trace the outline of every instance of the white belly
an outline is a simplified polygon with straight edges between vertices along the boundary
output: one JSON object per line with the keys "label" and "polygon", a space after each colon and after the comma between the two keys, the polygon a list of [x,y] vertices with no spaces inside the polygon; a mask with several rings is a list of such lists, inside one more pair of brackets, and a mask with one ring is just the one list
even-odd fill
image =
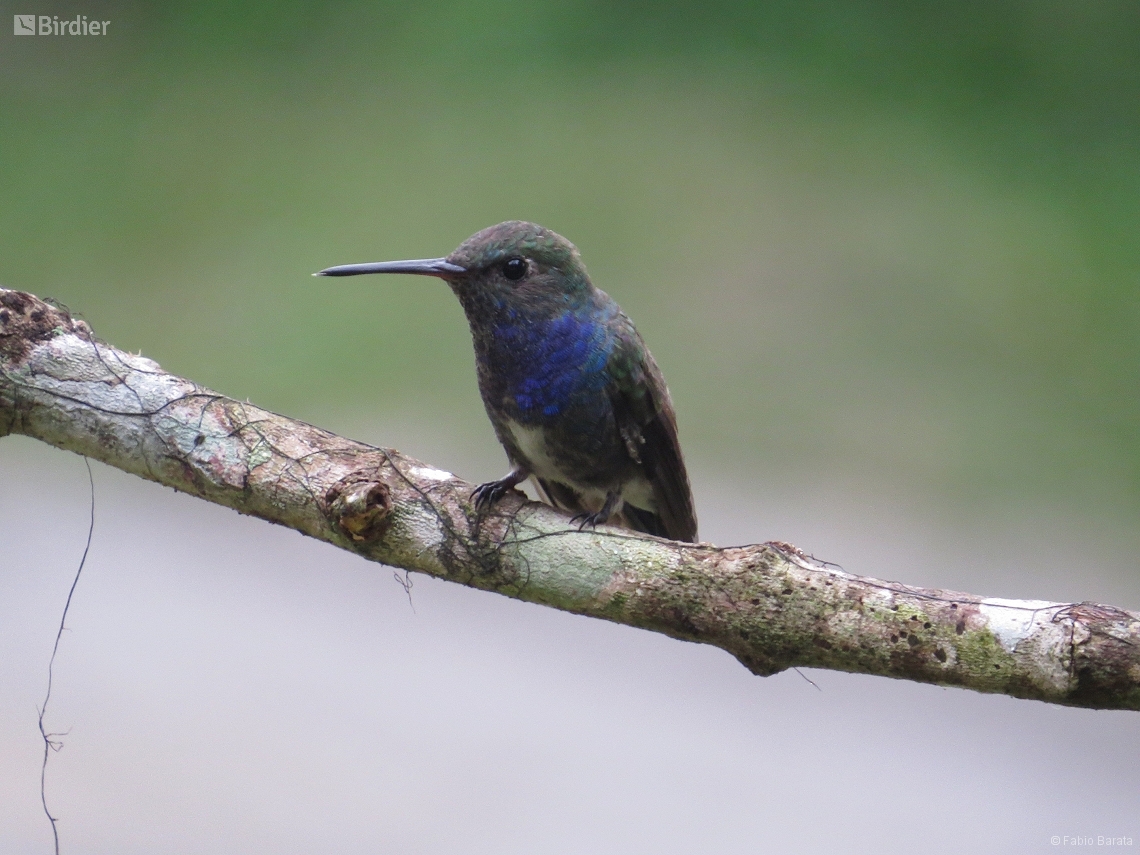
{"label": "white belly", "polygon": [[[548,452],[543,428],[539,426],[526,426],[508,419],[507,427],[515,444],[529,464],[533,476],[540,479],[559,482],[574,488],[582,497],[584,504],[594,510],[599,509],[606,499],[606,491],[596,487],[577,483],[570,474],[559,469]],[[655,512],[656,507],[650,483],[645,478],[637,478],[624,484],[622,488],[622,498],[636,507]]]}
{"label": "white belly", "polygon": [[530,465],[533,474],[540,478],[565,482],[566,478],[562,475],[549,455],[545,441],[544,430],[541,426],[526,426],[508,419],[507,427],[515,444]]}

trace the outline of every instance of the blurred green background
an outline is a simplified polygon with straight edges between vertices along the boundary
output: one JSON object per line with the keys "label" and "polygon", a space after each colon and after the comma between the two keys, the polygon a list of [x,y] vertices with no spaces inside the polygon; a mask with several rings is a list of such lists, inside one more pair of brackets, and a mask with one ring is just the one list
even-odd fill
{"label": "blurred green background", "polygon": [[1132,518],[1140,508],[1140,281],[1140,7],[1130,2],[1034,2],[465,3],[55,4],[52,14],[113,18],[109,36],[98,39],[7,38],[2,58],[0,282],[61,300],[86,317],[102,337],[223,392],[326,425],[348,411],[381,411],[485,434],[462,314],[445,287],[420,281],[319,282],[308,274],[332,263],[445,254],[472,231],[506,218],[536,219],[577,242],[594,277],[634,317],[666,373],[679,410],[684,446],[698,468],[779,479],[842,475],[900,480],[975,510],[1031,497]]}
{"label": "blurred green background", "polygon": [[[780,538],[860,573],[993,595],[1140,604],[1140,7],[1134,2],[832,2],[92,3],[5,0],[4,12],[111,20],[106,38],[15,37],[0,30],[0,284],[60,299],[110,342],[220,391],[373,443],[390,444],[476,482],[503,474],[504,462],[477,395],[468,329],[446,286],[421,279],[317,280],[310,273],[336,263],[444,255],[475,230],[508,218],[534,219],[576,242],[594,278],[634,319],[670,382],[705,538],[724,544]],[[63,638],[50,726],[70,735],[48,769],[49,799],[64,819],[64,850],[131,852],[567,852],[910,852],[1045,852],[1051,834],[1140,835],[1136,719],[827,671],[757,680],[722,652],[418,578],[409,595],[381,567],[96,465],[96,537]],[[0,441],[0,846],[26,852],[51,842],[37,793],[43,749],[34,723],[59,614],[87,534],[87,475],[78,459],[11,436]]]}

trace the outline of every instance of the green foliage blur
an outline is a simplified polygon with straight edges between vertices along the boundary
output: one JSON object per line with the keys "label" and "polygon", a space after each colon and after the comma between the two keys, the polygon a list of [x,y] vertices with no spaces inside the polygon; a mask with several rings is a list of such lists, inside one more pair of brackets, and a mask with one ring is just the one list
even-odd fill
{"label": "green foliage blur", "polygon": [[0,283],[58,299],[88,319],[101,337],[223,392],[333,428],[343,412],[398,414],[494,443],[475,390],[468,334],[459,308],[443,284],[418,279],[312,280],[311,272],[335,263],[443,255],[477,229],[507,218],[535,219],[577,242],[597,284],[615,296],[637,323],[671,383],[687,454],[699,468],[757,482],[846,476],[911,484],[959,504],[988,507],[1021,500],[1115,510],[1131,520],[1140,505],[1140,9],[1134,2],[619,2],[97,4],[60,3],[36,12],[111,20],[106,38],[5,37],[0,59]]}

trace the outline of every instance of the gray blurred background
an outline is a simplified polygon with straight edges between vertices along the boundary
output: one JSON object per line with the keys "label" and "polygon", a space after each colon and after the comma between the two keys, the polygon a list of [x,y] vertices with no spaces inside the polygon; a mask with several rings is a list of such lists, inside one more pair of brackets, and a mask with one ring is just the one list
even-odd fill
{"label": "gray blurred background", "polygon": [[[725,545],[781,538],[853,572],[986,594],[1140,606],[1140,8],[1131,2],[588,2],[120,4],[32,1],[0,9],[0,284],[63,300],[105,339],[217,390],[373,443],[391,445],[478,483],[503,474],[505,463],[479,402],[463,313],[443,283],[413,279],[317,281],[308,274],[333,263],[444,255],[475,230],[510,217],[537,220],[577,243],[593,276],[634,318],[670,382],[705,539]],[[821,671],[754,678],[725,653],[413,576],[410,599],[388,569],[94,464],[97,525],[58,658],[48,727],[69,733],[48,767],[48,797],[68,853],[1052,852],[1051,836],[1140,836],[1140,718]],[[16,436],[0,439],[0,852],[50,852],[51,832],[38,801],[42,744],[35,723],[58,619],[86,537],[90,498],[82,459]],[[14,37],[7,28],[11,13],[110,19],[107,37]]]}

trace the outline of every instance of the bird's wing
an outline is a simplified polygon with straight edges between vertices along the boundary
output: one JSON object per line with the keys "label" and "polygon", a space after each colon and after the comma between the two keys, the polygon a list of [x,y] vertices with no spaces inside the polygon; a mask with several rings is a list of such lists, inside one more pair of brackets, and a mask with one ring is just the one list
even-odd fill
{"label": "bird's wing", "polygon": [[654,360],[630,322],[622,315],[623,323],[608,363],[609,391],[619,429],[632,457],[638,460],[651,487],[656,506],[653,513],[661,519],[659,527],[650,520],[637,518],[654,515],[645,509],[632,508],[626,515],[637,528],[677,540],[696,542],[697,524],[689,482],[678,440],[675,416],[664,379]]}

